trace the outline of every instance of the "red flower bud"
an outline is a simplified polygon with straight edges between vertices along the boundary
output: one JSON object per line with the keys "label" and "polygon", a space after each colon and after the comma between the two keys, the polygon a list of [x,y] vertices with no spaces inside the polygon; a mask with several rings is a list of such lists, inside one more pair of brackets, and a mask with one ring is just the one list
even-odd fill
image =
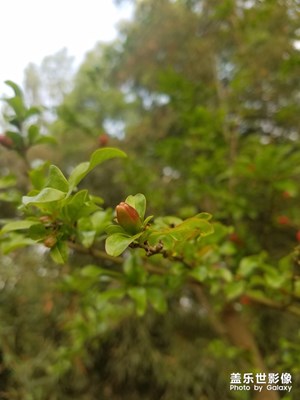
{"label": "red flower bud", "polygon": [[142,228],[142,223],[138,213],[137,210],[128,204],[124,202],[121,202],[116,208],[117,221],[124,229],[126,231],[129,233],[134,234],[138,233]]}
{"label": "red flower bud", "polygon": [[251,299],[246,295],[244,295],[240,297],[240,303],[244,305],[247,305],[251,304]]}
{"label": "red flower bud", "polygon": [[291,193],[287,191],[283,191],[282,193],[282,197],[285,199],[290,199],[292,197]]}
{"label": "red flower bud", "polygon": [[299,243],[300,241],[300,231],[299,229],[296,233],[296,239]]}
{"label": "red flower bud", "polygon": [[106,133],[102,133],[98,138],[98,142],[100,147],[104,147],[108,144],[109,138],[107,134]]}
{"label": "red flower bud", "polygon": [[13,143],[12,139],[4,134],[1,134],[0,137],[0,144],[8,149],[11,149],[13,147]]}
{"label": "red flower bud", "polygon": [[234,243],[239,246],[243,246],[243,241],[236,232],[234,232],[229,235],[229,240],[233,243]]}
{"label": "red flower bud", "polygon": [[288,225],[290,224],[290,220],[287,216],[283,215],[282,215],[280,216],[279,216],[277,220],[280,225]]}

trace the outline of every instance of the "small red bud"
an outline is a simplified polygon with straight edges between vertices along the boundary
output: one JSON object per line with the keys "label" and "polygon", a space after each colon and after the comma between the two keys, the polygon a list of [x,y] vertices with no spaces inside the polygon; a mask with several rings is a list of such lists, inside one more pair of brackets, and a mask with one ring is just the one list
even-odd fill
{"label": "small red bud", "polygon": [[229,240],[233,243],[234,243],[239,246],[243,246],[243,241],[240,237],[236,232],[234,232],[229,235]]}
{"label": "small red bud", "polygon": [[299,229],[296,233],[296,239],[299,243],[300,241],[300,231]]}
{"label": "small red bud", "polygon": [[278,224],[283,225],[288,225],[290,224],[290,220],[287,216],[283,215],[279,216],[278,216],[277,220]]}
{"label": "small red bud", "polygon": [[102,133],[98,138],[98,142],[100,147],[104,147],[108,144],[109,138],[107,134],[106,133]]}
{"label": "small red bud", "polygon": [[240,303],[244,305],[248,305],[251,304],[251,299],[248,297],[250,296],[244,295],[240,297]]}
{"label": "small red bud", "polygon": [[57,240],[55,236],[47,236],[49,237],[45,238],[44,242],[43,242],[45,246],[49,248],[53,248],[57,242]]}
{"label": "small red bud", "polygon": [[283,191],[282,193],[282,197],[285,199],[290,199],[292,197],[291,193],[287,191]]}
{"label": "small red bud", "polygon": [[13,143],[12,139],[4,134],[1,134],[0,137],[0,144],[8,149],[12,149],[13,145]]}
{"label": "small red bud", "polygon": [[142,223],[138,213],[136,209],[128,204],[124,202],[121,202],[116,208],[117,221],[124,229],[126,231],[129,233],[134,234],[138,233],[142,228]]}
{"label": "small red bud", "polygon": [[241,241],[240,240],[240,239],[238,235],[234,232],[230,234],[229,237],[230,241],[235,242]]}

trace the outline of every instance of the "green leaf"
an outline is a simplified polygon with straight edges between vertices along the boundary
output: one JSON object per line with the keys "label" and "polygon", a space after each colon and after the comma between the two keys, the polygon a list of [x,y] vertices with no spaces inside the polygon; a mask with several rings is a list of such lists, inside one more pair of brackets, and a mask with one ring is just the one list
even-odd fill
{"label": "green leaf", "polygon": [[150,220],[154,218],[154,216],[149,216],[144,220],[143,224],[146,228],[147,224],[151,221]]}
{"label": "green leaf", "polygon": [[128,290],[128,295],[134,300],[136,308],[137,314],[140,316],[144,315],[145,312],[147,307],[147,293],[144,287],[133,287],[129,289]]}
{"label": "green leaf", "polygon": [[34,169],[33,168],[30,172],[29,170],[29,175],[30,181],[32,185],[35,189],[40,190],[44,187],[45,187],[46,177],[46,173],[49,167],[49,162],[47,161],[45,162]]}
{"label": "green leaf", "polygon": [[43,224],[39,223],[39,224],[32,225],[27,232],[28,237],[29,237],[34,240],[44,240],[48,233],[46,226]]}
{"label": "green leaf", "polygon": [[124,252],[127,247],[144,233],[142,232],[139,233],[133,236],[129,236],[125,234],[121,233],[115,233],[111,235],[106,239],[105,248],[106,252],[110,255],[115,257],[119,256],[122,252]]}
{"label": "green leaf", "polygon": [[215,270],[215,276],[217,276],[224,280],[226,282],[232,282],[233,280],[233,276],[231,271],[225,267],[221,267]]}
{"label": "green leaf", "polygon": [[212,219],[212,215],[208,213],[204,212],[200,213],[196,215],[197,218],[207,220],[207,221]]}
{"label": "green leaf", "polygon": [[241,260],[237,273],[243,277],[246,277],[250,275],[258,266],[258,262],[257,257],[249,256],[250,257],[245,257]]}
{"label": "green leaf", "polygon": [[208,276],[207,267],[203,266],[199,266],[195,268],[188,274],[191,276],[195,279],[200,282],[203,282],[207,277]]}
{"label": "green leaf", "polygon": [[26,220],[22,220],[20,221],[14,221],[7,224],[1,229],[0,233],[2,234],[7,233],[13,231],[29,229],[32,226],[41,223],[38,221]]}
{"label": "green leaf", "polygon": [[71,193],[80,182],[87,174],[89,171],[90,162],[84,162],[79,164],[74,168],[74,169],[71,174],[68,181],[69,181],[69,193]]}
{"label": "green leaf", "polygon": [[128,236],[128,232],[127,234],[124,229],[119,225],[113,224],[108,224],[105,230],[108,235],[111,235],[117,233],[124,234],[122,235]]}
{"label": "green leaf", "polygon": [[13,141],[14,146],[18,149],[22,149],[24,146],[24,141],[20,133],[12,131],[6,131],[6,135]]}
{"label": "green leaf", "polygon": [[41,108],[34,106],[33,106],[28,109],[27,110],[25,115],[25,119],[27,119],[32,116],[35,115],[40,115],[42,110],[41,109]]}
{"label": "green leaf", "polygon": [[178,232],[187,231],[185,230],[191,231],[195,231],[195,233],[199,234],[202,236],[206,236],[212,234],[214,231],[212,224],[210,223],[205,219],[200,218],[196,217],[192,217],[187,219],[173,229],[173,231]]}
{"label": "green leaf", "polygon": [[245,282],[243,281],[236,281],[229,283],[225,288],[225,292],[228,299],[231,300],[232,300],[238,297],[244,292],[245,288]]}
{"label": "green leaf", "polygon": [[104,202],[103,198],[99,197],[101,196],[97,196],[90,194],[89,193],[89,197],[92,202],[98,205],[102,205]]}
{"label": "green leaf", "polygon": [[93,230],[85,231],[80,229],[80,227],[78,227],[80,234],[80,239],[83,246],[87,248],[91,247],[95,239],[96,233],[97,232]]}
{"label": "green leaf", "polygon": [[206,236],[213,233],[213,227],[211,223],[204,219],[200,219],[196,217],[192,217],[187,219],[179,224],[173,228],[163,229],[159,231],[154,231],[149,235],[149,239],[163,240],[164,241],[169,239],[167,238],[171,238],[175,241],[183,241],[195,238],[199,236]]}
{"label": "green leaf", "polygon": [[160,313],[165,313],[167,310],[167,303],[164,294],[162,290],[158,288],[154,288],[149,287],[151,288],[147,288],[147,297],[155,310]]}
{"label": "green leaf", "polygon": [[34,124],[35,125],[31,125],[28,129],[28,137],[30,145],[33,145],[36,141],[40,134],[38,126]]}
{"label": "green leaf", "polygon": [[13,234],[9,239],[4,241],[0,243],[0,247],[3,254],[7,254],[17,249],[36,244],[36,242],[31,239],[18,234]]}
{"label": "green leaf", "polygon": [[114,148],[102,148],[104,149],[99,149],[94,152],[91,157],[89,162],[85,162],[77,165],[71,174],[69,178],[69,182],[70,188],[69,192],[70,194],[73,190],[87,174],[97,166],[107,160],[118,157],[126,157],[126,154],[122,151],[118,149]]}
{"label": "green leaf", "polygon": [[50,255],[54,262],[55,262],[58,264],[63,264],[67,262],[68,258],[68,248],[66,243],[64,242],[57,242],[57,243],[50,251]]}
{"label": "green leaf", "polygon": [[282,288],[280,287],[285,287],[288,279],[289,279],[289,275],[288,274],[284,274],[281,272],[271,267],[270,267],[264,277],[267,285],[272,288],[277,289]]}
{"label": "green leaf", "polygon": [[144,195],[140,193],[139,193],[135,195],[131,195],[126,198],[125,202],[131,206],[136,209],[142,221],[143,221],[145,215],[146,209],[146,199]]}
{"label": "green leaf", "polygon": [[84,206],[88,199],[88,191],[86,190],[81,190],[71,197],[66,200],[67,201],[63,208],[63,212],[66,217],[71,221],[75,221],[77,220],[84,215],[85,211],[85,207]]}
{"label": "green leaf", "polygon": [[69,185],[67,180],[60,169],[54,165],[51,165],[49,171],[49,175],[45,185],[47,187],[57,189],[63,192],[68,192],[69,188]]}
{"label": "green leaf", "polygon": [[63,199],[66,195],[65,193],[59,190],[52,188],[44,188],[35,196],[23,196],[22,200],[24,205],[35,204],[40,204],[58,201]]}
{"label": "green leaf", "polygon": [[117,157],[123,158],[127,157],[125,153],[122,151],[116,148],[110,148],[106,147],[108,148],[99,149],[95,151],[92,155],[90,159],[90,166],[89,171],[93,169],[100,164],[107,160],[114,158],[119,158]]}
{"label": "green leaf", "polygon": [[104,233],[109,224],[111,223],[112,213],[110,210],[105,210],[107,211],[100,211],[96,212],[91,216],[91,220],[93,228],[95,229],[98,235]]}
{"label": "green leaf", "polygon": [[19,122],[23,122],[26,110],[23,101],[21,97],[16,96],[8,99],[5,99],[6,103],[10,105],[10,106],[14,111],[19,121]]}
{"label": "green leaf", "polygon": [[103,269],[102,269],[95,265],[90,264],[83,267],[80,272],[80,275],[85,277],[92,278],[98,278],[101,273],[103,273]]}
{"label": "green leaf", "polygon": [[19,86],[14,82],[10,80],[6,80],[4,83],[12,88],[15,94],[15,96],[18,96],[22,98],[23,97],[23,93]]}
{"label": "green leaf", "polygon": [[36,140],[34,144],[38,145],[39,144],[57,144],[57,140],[52,136],[46,135],[40,135]]}
{"label": "green leaf", "polygon": [[81,276],[79,278],[82,283],[82,278],[86,278],[90,283],[90,285],[93,284],[100,282],[98,281],[103,281],[104,277],[106,281],[109,280],[111,281],[112,279],[117,280],[122,280],[122,274],[113,270],[109,269],[101,268],[96,265],[91,264],[84,266],[80,271],[79,275]]}
{"label": "green leaf", "polygon": [[111,289],[107,290],[98,294],[98,299],[102,301],[104,300],[104,301],[112,299],[122,299],[125,295],[126,293],[125,288],[121,287],[123,288]]}
{"label": "green leaf", "polygon": [[183,222],[183,220],[177,217],[173,216],[166,216],[164,217],[159,217],[155,219],[155,225],[156,225],[160,228],[167,228],[174,227],[178,225]]}

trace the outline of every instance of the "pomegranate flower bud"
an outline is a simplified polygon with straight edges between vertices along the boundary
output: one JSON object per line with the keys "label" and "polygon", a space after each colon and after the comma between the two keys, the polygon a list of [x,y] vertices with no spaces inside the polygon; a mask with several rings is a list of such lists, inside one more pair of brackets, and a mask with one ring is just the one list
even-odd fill
{"label": "pomegranate flower bud", "polygon": [[13,147],[13,143],[12,139],[4,134],[1,134],[0,137],[0,144],[5,147],[9,149],[11,149]]}
{"label": "pomegranate flower bud", "polygon": [[116,208],[117,221],[119,225],[123,227],[125,231],[131,234],[135,234],[142,230],[142,222],[136,209],[124,202],[121,202]]}

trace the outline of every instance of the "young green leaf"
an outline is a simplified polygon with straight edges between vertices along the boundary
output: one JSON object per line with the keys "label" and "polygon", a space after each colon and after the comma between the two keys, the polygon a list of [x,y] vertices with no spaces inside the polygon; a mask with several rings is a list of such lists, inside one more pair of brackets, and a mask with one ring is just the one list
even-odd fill
{"label": "young green leaf", "polygon": [[141,232],[133,236],[129,236],[125,234],[121,233],[115,233],[109,236],[106,240],[105,247],[107,254],[108,254],[115,257],[119,256],[126,248],[143,234],[143,232]]}
{"label": "young green leaf", "polygon": [[54,262],[55,262],[58,264],[63,264],[67,261],[68,257],[68,248],[65,242],[57,242],[57,243],[50,251],[50,255]]}
{"label": "young green leaf", "polygon": [[141,220],[143,220],[145,215],[146,209],[146,199],[144,195],[140,193],[139,193],[135,195],[131,195],[126,198],[125,203],[129,204],[131,206],[136,209],[138,213]]}
{"label": "young green leaf", "polygon": [[53,202],[61,200],[66,197],[66,193],[62,192],[62,191],[52,188],[44,188],[35,196],[23,196],[22,200],[24,205],[35,204],[39,204]]}
{"label": "young green leaf", "polygon": [[63,192],[68,192],[69,188],[69,185],[67,180],[60,169],[54,165],[51,165],[49,169],[49,175],[45,185],[46,187],[53,188],[59,190]]}
{"label": "young green leaf", "polygon": [[15,94],[15,96],[17,96],[22,98],[23,97],[23,93],[20,87],[14,82],[10,80],[6,80],[5,83],[5,84],[12,88]]}
{"label": "young green leaf", "polygon": [[29,229],[31,226],[41,223],[39,221],[25,220],[21,220],[19,221],[15,221],[8,223],[1,229],[0,233],[2,234],[7,233],[12,231],[23,230]]}

